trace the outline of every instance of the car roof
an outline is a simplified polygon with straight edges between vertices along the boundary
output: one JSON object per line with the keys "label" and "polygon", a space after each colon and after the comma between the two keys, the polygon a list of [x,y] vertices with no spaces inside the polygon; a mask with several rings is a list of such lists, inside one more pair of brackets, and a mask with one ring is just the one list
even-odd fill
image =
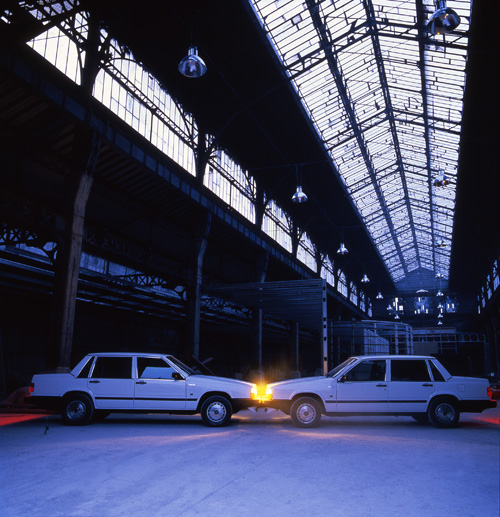
{"label": "car roof", "polygon": [[151,353],[145,352],[96,352],[94,353],[88,353],[87,356],[96,356],[117,357],[121,357],[125,356],[130,357],[130,356],[141,357],[149,357],[153,356],[160,357],[171,357],[171,354],[155,352],[149,352]]}
{"label": "car roof", "polygon": [[379,354],[381,355],[364,355],[352,356],[353,358],[360,359],[417,359],[437,359],[432,356],[416,355],[397,355],[393,354],[391,355],[383,354],[385,355]]}

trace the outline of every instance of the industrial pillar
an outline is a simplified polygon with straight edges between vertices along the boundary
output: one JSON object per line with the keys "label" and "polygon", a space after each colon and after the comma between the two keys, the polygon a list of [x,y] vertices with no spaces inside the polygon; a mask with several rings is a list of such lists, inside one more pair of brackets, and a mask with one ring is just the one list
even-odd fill
{"label": "industrial pillar", "polygon": [[[254,382],[263,382],[264,378],[263,365],[262,335],[263,327],[263,310],[259,307],[253,307],[250,326],[251,334],[251,380]],[[266,276],[269,258],[268,253],[263,250],[259,255],[256,268],[256,282],[263,283]]]}
{"label": "industrial pillar", "polygon": [[296,321],[290,321],[290,366],[291,370],[290,375],[293,378],[297,378],[301,376],[299,366],[299,323]]}
{"label": "industrial pillar", "polygon": [[201,303],[201,293],[203,266],[203,261],[208,242],[208,237],[212,222],[212,213],[206,212],[200,223],[193,240],[192,258],[188,273],[188,278],[186,306],[186,348],[188,352],[197,358],[200,358],[200,325]]}
{"label": "industrial pillar", "polygon": [[56,366],[58,370],[65,371],[70,368],[77,291],[84,227],[85,212],[87,203],[93,183],[93,173],[100,149],[100,138],[94,133],[85,132],[81,130],[75,136],[75,142],[73,168],[69,173],[67,178],[66,189],[65,225],[63,238],[58,248],[55,265],[54,316],[52,344],[48,354],[48,366]]}

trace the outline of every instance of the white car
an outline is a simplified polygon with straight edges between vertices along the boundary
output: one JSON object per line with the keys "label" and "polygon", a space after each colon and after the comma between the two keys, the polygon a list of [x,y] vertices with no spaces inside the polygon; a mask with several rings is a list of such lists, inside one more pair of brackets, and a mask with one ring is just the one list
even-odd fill
{"label": "white car", "polygon": [[50,373],[33,375],[27,402],[43,408],[60,412],[64,423],[71,425],[83,425],[97,418],[102,418],[113,412],[163,412],[173,414],[191,414],[200,413],[204,423],[209,426],[222,426],[228,423],[233,413],[256,404],[256,385],[250,383],[226,378],[199,374],[171,355],[132,353],[96,353],[87,355],[70,373]]}
{"label": "white car", "polygon": [[324,376],[289,380],[269,384],[262,404],[282,410],[290,416],[297,427],[313,427],[318,425],[322,414],[329,416],[374,415],[411,416],[419,422],[429,422],[438,427],[452,427],[457,425],[461,412],[481,412],[486,409],[496,407],[496,402],[490,399],[492,391],[486,379],[467,377],[453,377],[436,358],[425,356],[365,356],[351,357]]}

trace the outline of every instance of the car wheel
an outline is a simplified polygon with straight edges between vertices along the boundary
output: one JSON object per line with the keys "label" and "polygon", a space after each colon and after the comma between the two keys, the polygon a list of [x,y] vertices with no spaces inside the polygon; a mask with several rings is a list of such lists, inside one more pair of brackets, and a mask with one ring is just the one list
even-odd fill
{"label": "car wheel", "polygon": [[203,402],[201,409],[201,416],[205,425],[212,427],[219,427],[227,425],[232,415],[232,407],[230,402],[225,397],[219,396],[212,396]]}
{"label": "car wheel", "polygon": [[431,401],[428,411],[428,416],[430,421],[434,426],[442,428],[448,428],[455,427],[458,422],[460,414],[456,402],[450,399],[438,399]]}
{"label": "car wheel", "polygon": [[63,423],[67,425],[85,425],[92,419],[94,412],[93,404],[90,398],[85,395],[81,394],[71,396],[65,399],[62,412],[61,414]]}
{"label": "car wheel", "polygon": [[290,411],[290,415],[294,424],[298,427],[305,428],[310,428],[315,427],[319,424],[321,417],[321,410],[319,404],[314,399],[305,397],[297,399],[293,404]]}

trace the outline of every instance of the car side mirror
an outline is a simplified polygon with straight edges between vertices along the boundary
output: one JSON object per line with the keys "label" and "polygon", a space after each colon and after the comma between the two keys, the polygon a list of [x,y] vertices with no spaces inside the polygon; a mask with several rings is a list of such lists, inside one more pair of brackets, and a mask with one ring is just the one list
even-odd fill
{"label": "car side mirror", "polygon": [[172,378],[175,380],[183,380],[183,377],[177,372],[173,372],[172,374]]}

